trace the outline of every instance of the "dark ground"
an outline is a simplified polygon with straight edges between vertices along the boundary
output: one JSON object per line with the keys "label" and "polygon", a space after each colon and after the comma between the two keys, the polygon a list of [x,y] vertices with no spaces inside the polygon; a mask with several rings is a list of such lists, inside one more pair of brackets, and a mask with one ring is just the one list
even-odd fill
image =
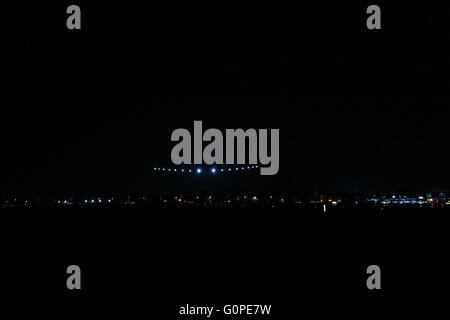
{"label": "dark ground", "polygon": [[[3,272],[2,290],[6,293],[5,306],[14,306],[15,313],[32,312],[66,316],[102,316],[117,314],[128,317],[144,315],[154,318],[177,319],[177,307],[187,303],[209,304],[264,303],[273,305],[273,319],[305,316],[312,313],[319,317],[379,318],[387,315],[399,317],[420,313],[428,316],[446,305],[449,297],[447,212],[435,210],[399,211],[393,210],[382,213],[371,211],[337,211],[331,214],[296,210],[219,210],[207,209],[190,212],[186,210],[78,210],[39,211],[35,210],[4,210],[2,214]],[[65,270],[69,264],[78,264],[82,270],[82,290],[78,292],[68,291],[65,286],[66,277]],[[366,267],[372,264],[380,265],[382,290],[377,292],[366,290]]]}

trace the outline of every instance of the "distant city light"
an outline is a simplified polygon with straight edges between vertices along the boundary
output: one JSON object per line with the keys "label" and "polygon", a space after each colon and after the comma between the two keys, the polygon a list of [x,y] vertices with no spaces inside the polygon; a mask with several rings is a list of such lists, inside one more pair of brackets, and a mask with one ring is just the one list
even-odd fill
{"label": "distant city light", "polygon": [[[305,206],[310,203],[314,204],[314,208],[319,209],[319,211],[326,212],[335,207],[340,207],[344,208],[353,206],[354,208],[365,207],[393,208],[398,207],[443,208],[449,209],[450,203],[450,196],[443,193],[438,194],[427,193],[426,200],[424,195],[412,194],[403,195],[395,194],[375,194],[364,198],[356,197],[345,199],[341,199],[334,196],[320,195],[320,200],[316,197],[300,201],[296,196],[285,198],[282,197],[278,198],[279,203],[284,204],[290,203],[300,206]],[[135,204],[139,205],[138,201],[124,200],[105,197],[104,199],[100,197],[95,198],[93,197],[77,200],[76,198],[60,197],[62,198],[53,200],[48,204],[63,207],[80,204],[84,203],[86,205],[90,204],[100,206],[104,203],[119,205]],[[276,197],[270,194],[258,196],[254,194],[248,194],[234,197],[238,201],[244,201],[243,206],[247,200],[255,205],[259,203],[267,204],[266,199],[271,199],[271,203],[272,207],[276,206],[276,202],[272,202]],[[227,171],[240,170],[242,167],[228,167],[218,168],[211,166],[207,167],[193,167],[190,171],[200,174],[205,169],[205,180],[208,172],[212,175]],[[181,199],[183,195],[176,195],[175,200],[180,203],[186,203],[193,204],[199,200],[198,204],[203,206],[207,204],[202,200],[209,200],[208,205],[213,205],[211,200],[214,195],[209,195],[205,197],[199,197],[196,195],[194,199]],[[8,206],[33,205],[30,201],[14,199],[13,201],[5,200],[2,206]],[[223,198],[219,195],[215,201],[215,205],[234,202],[227,197]],[[153,202],[150,198],[142,197],[142,200],[149,204]],[[182,170],[187,172],[191,169],[185,169],[177,168],[178,171]],[[167,199],[161,198],[159,199],[167,203]],[[176,171],[172,166],[171,171]],[[241,204],[235,204],[240,206]]]}

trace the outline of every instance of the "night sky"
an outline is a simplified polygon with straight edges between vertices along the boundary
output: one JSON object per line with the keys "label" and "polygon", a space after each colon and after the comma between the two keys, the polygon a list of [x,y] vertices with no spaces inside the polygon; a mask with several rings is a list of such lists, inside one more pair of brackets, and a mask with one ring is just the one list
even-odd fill
{"label": "night sky", "polygon": [[[0,193],[8,195],[25,194],[161,192],[168,190],[194,190],[214,186],[219,190],[300,191],[418,191],[450,188],[449,144],[450,60],[448,45],[448,12],[429,3],[404,5],[382,4],[382,30],[368,31],[365,24],[367,5],[333,4],[300,5],[260,4],[246,7],[223,3],[219,5],[145,6],[128,2],[99,5],[77,1],[82,10],[82,31],[66,30],[66,3],[42,6],[21,4],[4,11],[2,17],[2,50],[3,54],[1,108],[1,142]],[[181,178],[154,176],[153,166],[170,166],[171,132],[179,127],[193,130],[193,120],[202,120],[204,128],[280,128],[280,170],[276,176],[237,175],[213,182],[210,178]]]}

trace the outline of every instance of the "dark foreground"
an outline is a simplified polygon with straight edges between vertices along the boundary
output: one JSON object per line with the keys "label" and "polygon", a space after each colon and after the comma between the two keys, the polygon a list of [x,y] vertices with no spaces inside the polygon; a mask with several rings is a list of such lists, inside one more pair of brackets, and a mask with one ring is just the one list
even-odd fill
{"label": "dark foreground", "polygon": [[[119,209],[84,208],[80,209],[9,209],[0,211],[2,231],[2,285],[4,306],[19,314],[32,312],[61,318],[102,317],[118,316],[129,319],[141,317],[160,319],[207,319],[203,316],[182,317],[178,313],[179,307],[188,304],[222,306],[228,304],[272,304],[271,316],[226,316],[216,313],[211,319],[285,319],[306,317],[312,313],[316,319],[344,316],[357,319],[410,316],[422,312],[428,319],[448,305],[450,282],[448,276],[449,211],[433,209],[336,209],[326,213],[311,209],[300,210],[293,208],[269,210],[263,208],[245,209],[204,209],[193,211],[185,209]],[[70,292],[66,287],[66,268],[73,264],[79,265],[82,271],[82,290]],[[381,291],[369,291],[366,286],[366,268],[374,263],[381,268]]]}

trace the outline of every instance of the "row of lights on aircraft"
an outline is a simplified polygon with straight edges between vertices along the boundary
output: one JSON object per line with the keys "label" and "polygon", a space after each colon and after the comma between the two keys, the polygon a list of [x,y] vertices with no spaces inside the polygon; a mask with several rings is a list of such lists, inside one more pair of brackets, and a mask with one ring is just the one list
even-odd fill
{"label": "row of lights on aircraft", "polygon": [[[85,204],[92,203],[101,203],[103,202],[102,199],[97,199],[97,201],[93,199],[91,200],[89,200],[85,199],[84,202]],[[69,204],[69,201],[67,200],[63,200],[65,201],[58,200],[57,203],[60,204]],[[113,199],[108,199],[107,202],[110,203],[111,203]]]}
{"label": "row of lights on aircraft", "polygon": [[[84,203],[95,203],[95,201],[93,198],[92,200],[88,201],[90,200],[84,200]],[[98,199],[97,201],[98,203],[102,203],[102,199]],[[107,202],[110,203],[112,202],[112,199],[108,199]]]}
{"label": "row of lights on aircraft", "polygon": [[[225,172],[227,171],[230,172],[234,170],[231,168],[226,169],[222,168],[222,169],[211,168],[210,172],[214,174],[214,173],[219,172]],[[165,171],[172,172],[170,171],[177,172],[177,169],[172,169],[168,168],[166,171],[166,168],[159,168],[155,167],[154,170],[155,171]],[[186,170],[182,169],[178,170],[183,173],[186,172],[192,173],[192,169]],[[202,173],[202,169],[200,168],[198,168],[194,171],[198,174],[200,174]],[[236,171],[240,170],[244,170],[247,168],[243,167],[240,168],[237,167],[233,169]],[[258,166],[248,166],[247,169],[251,169],[258,168]]]}

